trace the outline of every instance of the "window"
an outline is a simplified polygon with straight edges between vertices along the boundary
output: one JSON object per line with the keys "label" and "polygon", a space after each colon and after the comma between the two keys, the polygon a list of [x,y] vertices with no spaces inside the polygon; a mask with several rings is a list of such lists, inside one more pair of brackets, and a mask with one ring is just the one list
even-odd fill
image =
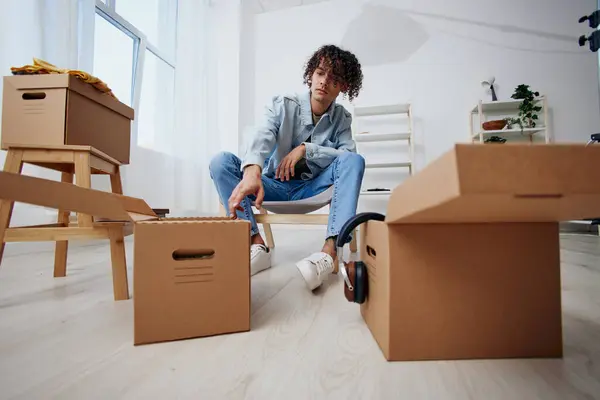
{"label": "window", "polygon": [[136,110],[133,137],[137,146],[143,147],[162,152],[167,151],[165,138],[171,137],[173,130],[173,104],[174,100],[177,0],[96,0],[96,13],[94,21],[94,53],[93,74],[107,83],[119,100]]}
{"label": "window", "polygon": [[94,63],[93,68],[94,74],[107,83],[117,98],[122,102],[130,106],[133,104],[133,72],[135,43],[133,39],[121,30],[116,29],[108,20],[96,13],[95,20],[94,51]]}
{"label": "window", "polygon": [[170,146],[171,141],[165,139],[170,139],[172,135],[164,134],[172,131],[173,127],[174,95],[174,69],[151,52],[147,51],[145,55],[143,78],[141,89],[142,96],[140,102],[139,113],[141,117],[138,127],[138,145],[144,147],[162,151],[168,151]]}
{"label": "window", "polygon": [[118,0],[116,4],[116,12],[145,34],[150,43],[170,58],[174,58],[174,48],[176,32],[176,0]]}

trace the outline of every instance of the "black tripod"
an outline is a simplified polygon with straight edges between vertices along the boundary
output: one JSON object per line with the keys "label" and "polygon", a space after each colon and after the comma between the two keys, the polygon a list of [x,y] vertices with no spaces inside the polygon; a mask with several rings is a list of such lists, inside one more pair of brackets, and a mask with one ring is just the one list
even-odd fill
{"label": "black tripod", "polygon": [[589,27],[595,30],[591,35],[587,37],[583,35],[579,37],[579,45],[583,47],[588,40],[590,51],[595,52],[599,51],[600,45],[600,31],[595,29],[600,25],[600,10],[596,10],[591,14],[587,16],[584,16],[579,19],[579,23],[584,23],[587,19]]}
{"label": "black tripod", "polygon": [[[591,14],[587,16],[584,16],[579,19],[579,23],[583,23],[587,20],[590,28],[594,29],[594,31],[591,35],[587,37],[583,35],[579,37],[579,45],[584,46],[587,40],[589,43],[589,47],[591,52],[597,52],[600,48],[600,31],[595,29],[600,25],[600,10],[596,10]],[[591,134],[590,138],[586,145],[586,146],[595,143],[600,143],[600,133],[594,133],[596,134]],[[591,222],[591,225],[600,225],[600,218],[586,219]]]}
{"label": "black tripod", "polygon": [[[594,133],[596,134],[591,134],[590,138],[586,145],[587,146],[593,143],[600,143],[600,133]],[[591,221],[592,226],[593,225],[600,225],[600,218],[595,218],[587,220]]]}
{"label": "black tripod", "polygon": [[591,144],[594,143],[600,143],[600,133],[596,133],[591,135],[589,140],[586,145],[586,146]]}

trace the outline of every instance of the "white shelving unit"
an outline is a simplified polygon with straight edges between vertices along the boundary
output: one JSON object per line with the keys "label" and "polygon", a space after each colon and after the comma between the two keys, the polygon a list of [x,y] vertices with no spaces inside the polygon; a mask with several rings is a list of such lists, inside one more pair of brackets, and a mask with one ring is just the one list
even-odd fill
{"label": "white shelving unit", "polygon": [[366,163],[365,167],[368,168],[399,168],[406,167],[410,169],[411,169],[412,163],[413,162],[408,161],[406,162],[400,162],[378,163]]}
{"label": "white shelving unit", "polygon": [[[520,127],[510,129],[494,130],[483,130],[483,123],[491,120],[502,119],[505,117],[516,117],[519,112],[519,106],[523,100],[515,99],[492,101],[484,101],[480,100],[478,104],[471,109],[469,118],[470,128],[470,138],[473,142],[478,141],[483,144],[486,139],[492,136],[498,136],[506,138],[508,140],[515,137],[524,136],[532,143],[536,135],[543,134],[546,143],[550,143],[549,123],[547,101],[546,96],[538,96],[536,104],[543,108],[538,114],[542,118],[536,122],[541,125],[534,128],[524,128],[522,131]],[[478,116],[478,122],[473,121]]]}
{"label": "white shelving unit", "polygon": [[[408,169],[409,174],[413,175],[414,146],[412,112],[412,104],[387,104],[389,105],[369,106],[358,106],[354,107],[353,118],[353,136],[357,144],[359,154],[363,154],[361,150],[361,144],[367,143],[386,142],[404,142],[408,145],[409,161],[374,162],[367,162],[365,166],[368,169],[397,168]],[[360,130],[360,121],[362,117],[392,116],[393,114],[407,118],[407,128],[399,129],[395,131],[387,133]],[[362,190],[360,196],[388,196],[392,191],[372,191]]]}
{"label": "white shelving unit", "polygon": [[387,196],[392,192],[388,191],[381,191],[377,192],[371,191],[372,192],[366,191],[362,191],[361,194],[361,196]]}

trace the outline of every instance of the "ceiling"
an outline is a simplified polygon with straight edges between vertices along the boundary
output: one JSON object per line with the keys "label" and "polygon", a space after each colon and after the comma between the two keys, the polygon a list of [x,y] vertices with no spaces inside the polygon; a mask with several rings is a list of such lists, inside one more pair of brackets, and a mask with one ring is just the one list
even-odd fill
{"label": "ceiling", "polygon": [[330,0],[258,0],[260,7],[260,12],[270,12],[290,8],[300,6],[313,4],[322,2]]}

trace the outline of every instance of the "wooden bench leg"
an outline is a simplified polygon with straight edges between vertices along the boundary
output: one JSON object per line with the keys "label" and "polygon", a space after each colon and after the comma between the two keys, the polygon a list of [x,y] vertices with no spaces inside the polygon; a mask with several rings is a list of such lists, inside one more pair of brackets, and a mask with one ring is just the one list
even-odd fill
{"label": "wooden bench leg", "polygon": [[[89,189],[91,188],[91,175],[90,156],[89,152],[76,152],[74,156],[75,181],[77,186]],[[93,220],[91,215],[81,213],[77,213],[77,221],[79,227],[92,227],[93,223]]]}
{"label": "wooden bench leg", "polygon": [[[1,263],[5,246],[4,237],[6,229],[9,227],[14,205],[14,201],[8,200],[0,200],[0,263]],[[4,167],[4,171],[7,172],[21,174],[23,162],[23,150],[9,150],[7,154]]]}
{"label": "wooden bench leg", "polygon": [[352,253],[356,253],[358,251],[357,238],[358,234],[358,230],[356,228],[353,232],[353,236],[351,241],[350,244],[350,250]]}
{"label": "wooden bench leg", "polygon": [[[54,277],[65,277],[66,275],[67,260],[68,248],[68,241],[57,241],[55,245],[55,254],[54,273]],[[65,211],[59,210],[57,222],[65,226],[69,226],[69,221],[70,211]],[[73,183],[73,173],[63,172],[61,177],[61,181],[67,183]]]}
{"label": "wooden bench leg", "polygon": [[[274,249],[275,245],[273,236],[270,224],[264,223],[263,224],[262,223],[263,227],[265,233],[267,245],[270,249]],[[260,213],[265,215],[269,213],[268,212],[267,210],[263,208],[259,209]]]}
{"label": "wooden bench leg", "polygon": [[110,175],[110,180],[112,192],[118,194],[123,194],[123,191],[121,177],[119,169],[116,170],[118,171],[114,174]]}
{"label": "wooden bench leg", "polygon": [[[110,231],[110,244],[112,269],[114,300],[125,300],[129,299],[129,291],[126,258],[123,227],[116,227]],[[122,183],[119,168],[115,174],[110,175],[111,188],[113,193],[119,194],[123,194]]]}

